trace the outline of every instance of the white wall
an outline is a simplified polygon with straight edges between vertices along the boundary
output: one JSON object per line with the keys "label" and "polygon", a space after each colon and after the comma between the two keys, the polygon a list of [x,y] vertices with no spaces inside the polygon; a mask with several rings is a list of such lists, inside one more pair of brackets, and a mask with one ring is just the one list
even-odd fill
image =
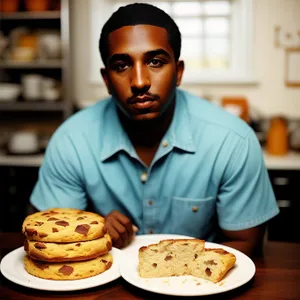
{"label": "white wall", "polygon": [[[181,86],[199,95],[212,95],[217,99],[225,95],[238,96],[246,96],[251,106],[255,109],[260,111],[262,115],[268,117],[275,114],[283,114],[288,117],[293,118],[300,118],[300,87],[296,88],[289,88],[285,87],[284,79],[285,65],[285,53],[283,49],[274,47],[274,28],[277,24],[282,27],[282,32],[287,31],[293,34],[292,44],[297,44],[300,48],[300,33],[297,37],[297,32],[300,32],[300,0],[253,0],[254,4],[254,42],[253,47],[254,55],[253,64],[255,78],[259,81],[257,85],[215,85]],[[72,20],[71,29],[73,41],[72,42],[73,68],[74,72],[73,76],[74,80],[73,84],[76,103],[92,103],[106,96],[106,88],[100,85],[91,84],[89,80],[90,76],[89,67],[90,43],[90,33],[89,0],[85,1],[79,0],[72,0]]]}

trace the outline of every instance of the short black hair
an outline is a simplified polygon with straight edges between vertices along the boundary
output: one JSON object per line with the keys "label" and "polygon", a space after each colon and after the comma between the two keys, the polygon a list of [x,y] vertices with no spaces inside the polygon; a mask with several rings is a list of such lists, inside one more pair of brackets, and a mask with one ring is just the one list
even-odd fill
{"label": "short black hair", "polygon": [[132,26],[142,24],[157,26],[166,29],[168,36],[169,42],[174,53],[175,61],[179,61],[178,60],[180,56],[181,46],[181,34],[178,27],[172,18],[166,13],[164,11],[153,5],[148,4],[144,3],[135,3],[120,7],[117,11],[116,10],[104,25],[100,36],[99,43],[99,49],[103,63],[106,65],[108,56],[108,34],[124,26]]}

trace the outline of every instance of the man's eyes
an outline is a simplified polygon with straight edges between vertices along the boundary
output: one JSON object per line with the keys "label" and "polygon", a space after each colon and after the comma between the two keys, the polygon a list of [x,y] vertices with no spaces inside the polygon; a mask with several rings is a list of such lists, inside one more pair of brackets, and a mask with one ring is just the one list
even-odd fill
{"label": "man's eyes", "polygon": [[112,69],[118,71],[116,72],[121,72],[125,70],[129,67],[129,64],[125,62],[117,62],[112,65]]}
{"label": "man's eyes", "polygon": [[162,67],[165,63],[160,59],[154,59],[156,58],[152,59],[148,62],[148,65],[152,66],[150,67],[158,68]]}
{"label": "man's eyes", "polygon": [[[120,61],[118,62],[114,62],[112,65],[112,69],[118,72],[119,73],[124,71],[131,67],[131,63],[127,62]],[[163,60],[155,58],[151,59],[147,62],[147,64],[148,66],[154,68],[158,68],[162,67],[165,63]]]}

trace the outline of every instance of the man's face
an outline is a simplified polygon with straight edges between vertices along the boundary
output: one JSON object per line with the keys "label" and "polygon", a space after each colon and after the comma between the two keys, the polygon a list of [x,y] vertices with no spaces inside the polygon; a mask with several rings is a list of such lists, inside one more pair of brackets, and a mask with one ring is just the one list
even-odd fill
{"label": "man's face", "polygon": [[117,102],[118,107],[132,120],[152,120],[160,116],[167,108],[173,99],[176,86],[180,84],[183,68],[183,62],[175,62],[173,51],[168,41],[168,36],[167,32],[164,28],[148,25],[137,25],[135,26],[125,26],[110,33],[108,37],[109,53],[107,67],[101,70],[103,78],[107,86],[109,93],[113,95]]}

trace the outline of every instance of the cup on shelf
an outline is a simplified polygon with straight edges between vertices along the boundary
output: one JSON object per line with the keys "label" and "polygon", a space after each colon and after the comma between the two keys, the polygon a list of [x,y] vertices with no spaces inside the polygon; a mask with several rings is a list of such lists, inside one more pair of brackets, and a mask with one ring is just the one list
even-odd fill
{"label": "cup on shelf", "polygon": [[44,77],[42,83],[42,98],[46,101],[55,101],[59,99],[60,97],[60,92],[57,80],[50,78]]}
{"label": "cup on shelf", "polygon": [[4,101],[5,102],[11,102],[16,101],[19,96],[21,92],[21,87],[19,84],[11,83],[0,83],[0,102]]}
{"label": "cup on shelf", "polygon": [[39,57],[42,59],[59,59],[61,56],[61,40],[59,32],[45,32],[40,34],[39,39]]}
{"label": "cup on shelf", "polygon": [[41,75],[37,74],[26,74],[28,75],[23,75],[21,78],[22,87],[23,91],[23,96],[25,100],[33,101],[40,100],[41,100],[42,96],[42,84],[43,78]]}
{"label": "cup on shelf", "polygon": [[35,131],[16,131],[18,132],[13,133],[8,143],[8,151],[12,154],[28,154],[37,153],[40,149],[39,143],[38,136]]}

